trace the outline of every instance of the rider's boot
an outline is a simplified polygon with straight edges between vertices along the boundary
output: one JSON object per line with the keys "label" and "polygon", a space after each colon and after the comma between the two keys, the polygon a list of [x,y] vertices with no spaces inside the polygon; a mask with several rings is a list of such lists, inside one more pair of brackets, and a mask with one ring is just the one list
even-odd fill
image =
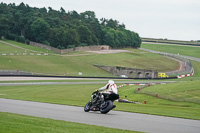
{"label": "rider's boot", "polygon": [[117,105],[113,105],[112,109],[114,109],[116,106]]}

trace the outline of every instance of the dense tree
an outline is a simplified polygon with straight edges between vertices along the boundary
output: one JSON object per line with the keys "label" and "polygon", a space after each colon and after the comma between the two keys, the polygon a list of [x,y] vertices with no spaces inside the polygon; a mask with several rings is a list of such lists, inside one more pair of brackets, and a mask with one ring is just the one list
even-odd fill
{"label": "dense tree", "polygon": [[115,30],[113,29],[109,29],[107,30],[108,29],[104,30],[105,34],[104,39],[104,43],[107,45],[111,45],[109,46],[114,47],[115,43]]}
{"label": "dense tree", "polygon": [[38,18],[34,21],[33,22],[30,27],[31,27],[31,31],[33,38],[34,41],[38,42],[42,42],[48,39],[48,36],[50,27],[48,23],[43,19],[42,18]]}
{"label": "dense tree", "polygon": [[65,32],[66,42],[66,44],[71,45],[79,46],[77,45],[80,44],[79,39],[80,41],[78,32],[74,29],[69,29],[69,30]]}
{"label": "dense tree", "polygon": [[0,38],[2,36],[6,37],[7,33],[8,35],[10,25],[9,24],[9,19],[4,15],[0,15]]}
{"label": "dense tree", "polygon": [[85,26],[82,25],[78,27],[78,31],[80,38],[80,42],[88,44],[93,44],[92,36],[92,32]]}
{"label": "dense tree", "polygon": [[45,8],[41,8],[31,7],[22,3],[20,5],[10,4],[0,3],[0,37],[4,36],[5,37],[22,42],[29,42],[25,40],[34,41],[55,47],[60,49],[82,45],[108,45],[114,48],[133,47],[140,47],[141,40],[138,34],[126,29],[124,24],[120,24],[117,20],[103,18],[99,20],[96,18],[95,12],[91,11],[86,11],[80,14],[75,11],[70,11],[66,12],[62,7],[58,11],[51,8],[52,7]]}

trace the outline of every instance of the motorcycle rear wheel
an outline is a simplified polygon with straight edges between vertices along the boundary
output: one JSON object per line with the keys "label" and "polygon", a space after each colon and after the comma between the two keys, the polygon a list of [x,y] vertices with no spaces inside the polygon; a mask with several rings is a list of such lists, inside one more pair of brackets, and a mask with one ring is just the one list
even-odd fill
{"label": "motorcycle rear wheel", "polygon": [[100,112],[103,114],[105,114],[109,112],[112,108],[113,106],[113,102],[110,100],[104,102],[107,102],[105,103],[106,105],[100,108]]}

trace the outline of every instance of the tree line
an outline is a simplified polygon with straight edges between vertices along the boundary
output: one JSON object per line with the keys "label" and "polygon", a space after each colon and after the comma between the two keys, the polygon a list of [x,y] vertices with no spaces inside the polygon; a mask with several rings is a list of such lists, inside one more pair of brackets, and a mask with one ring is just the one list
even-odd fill
{"label": "tree line", "polygon": [[108,45],[113,48],[134,47],[140,47],[141,40],[138,34],[132,31],[126,29],[124,24],[120,24],[117,20],[101,18],[99,21],[96,17],[94,11],[86,11],[80,14],[75,11],[70,11],[66,12],[62,7],[58,11],[53,9],[50,7],[46,8],[42,8],[30,7],[29,5],[22,3],[16,6],[15,3],[10,4],[0,3],[0,38],[4,37],[11,40],[15,40],[19,42],[27,43],[27,44],[31,41],[42,43],[56,48],[62,49],[74,47],[78,46],[99,45]]}

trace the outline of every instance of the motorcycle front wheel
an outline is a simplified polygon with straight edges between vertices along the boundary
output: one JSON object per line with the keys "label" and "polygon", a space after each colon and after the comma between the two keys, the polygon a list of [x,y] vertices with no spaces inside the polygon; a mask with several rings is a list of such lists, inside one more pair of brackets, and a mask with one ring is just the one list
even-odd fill
{"label": "motorcycle front wheel", "polygon": [[84,110],[85,112],[89,112],[90,110],[91,102],[89,102],[85,105]]}
{"label": "motorcycle front wheel", "polygon": [[105,105],[101,106],[100,111],[102,114],[106,114],[107,113],[111,110],[113,106],[113,102],[111,100],[107,100],[106,102],[105,100]]}

